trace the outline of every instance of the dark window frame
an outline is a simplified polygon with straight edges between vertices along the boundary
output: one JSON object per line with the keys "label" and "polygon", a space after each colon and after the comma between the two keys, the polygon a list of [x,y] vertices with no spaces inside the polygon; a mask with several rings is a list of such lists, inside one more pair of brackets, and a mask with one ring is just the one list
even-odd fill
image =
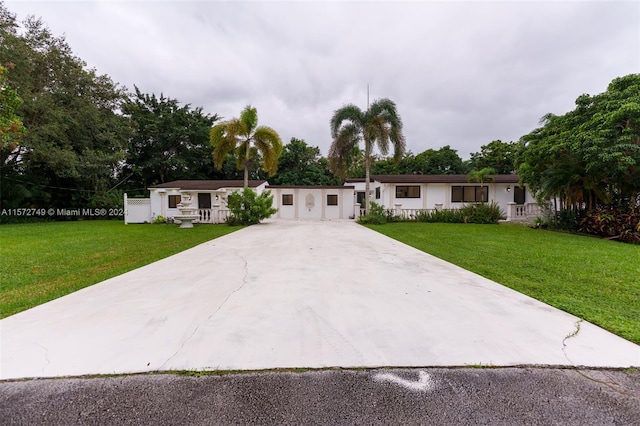
{"label": "dark window frame", "polygon": [[[283,206],[287,205],[287,206],[291,205],[292,206],[294,204],[293,199],[293,194],[282,194],[282,204]],[[290,202],[287,202],[288,201]]]}
{"label": "dark window frame", "polygon": [[326,198],[327,206],[338,206],[338,195],[336,194],[327,194],[327,200]]}
{"label": "dark window frame", "polygon": [[168,204],[169,208],[177,208],[177,206],[181,201],[181,195],[168,195]]}
{"label": "dark window frame", "polygon": [[451,203],[465,203],[488,202],[489,194],[489,187],[486,185],[451,185]]}
{"label": "dark window frame", "polygon": [[381,195],[380,187],[376,187],[375,190],[375,199],[380,199]]}
{"label": "dark window frame", "polygon": [[[397,199],[406,198],[417,199],[421,198],[421,185],[396,185],[395,190],[395,195]],[[417,188],[417,195],[414,193],[412,196],[411,190]]]}

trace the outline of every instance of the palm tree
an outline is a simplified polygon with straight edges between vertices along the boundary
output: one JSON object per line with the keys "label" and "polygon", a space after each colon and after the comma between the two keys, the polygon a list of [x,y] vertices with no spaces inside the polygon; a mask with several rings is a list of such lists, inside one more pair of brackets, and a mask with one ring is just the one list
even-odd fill
{"label": "palm tree", "polygon": [[244,189],[248,188],[249,174],[249,167],[259,152],[261,159],[261,166],[269,175],[273,175],[277,171],[278,161],[283,149],[283,145],[280,137],[276,131],[266,126],[257,126],[258,120],[257,110],[249,105],[244,108],[239,118],[235,118],[221,123],[213,127],[210,132],[210,142],[214,148],[213,153],[214,165],[220,170],[228,153],[235,151],[237,169],[244,169]]}
{"label": "palm tree", "polygon": [[395,161],[399,161],[405,153],[405,139],[402,132],[402,121],[397,112],[395,103],[386,98],[374,101],[365,112],[353,104],[348,104],[335,111],[330,123],[333,142],[330,148],[328,158],[331,171],[341,178],[345,178],[345,173],[353,159],[355,151],[354,147],[358,146],[361,140],[364,141],[365,185],[365,214],[369,214],[370,204],[370,168],[373,157],[373,149],[375,145],[383,156],[389,153],[389,141],[393,144]]}
{"label": "palm tree", "polygon": [[[469,173],[468,177],[469,183],[474,181],[480,183],[482,187],[485,182],[493,182],[494,180],[493,174],[494,175],[496,174],[496,170],[492,168],[487,167],[480,170],[474,170]],[[481,199],[482,202],[487,202],[488,200]],[[484,198],[484,196],[481,197]]]}

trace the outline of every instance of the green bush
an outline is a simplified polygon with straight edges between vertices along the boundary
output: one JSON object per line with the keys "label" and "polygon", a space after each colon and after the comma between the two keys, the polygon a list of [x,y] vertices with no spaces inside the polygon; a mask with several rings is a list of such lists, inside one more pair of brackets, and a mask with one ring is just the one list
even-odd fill
{"label": "green bush", "polygon": [[153,221],[154,224],[163,224],[167,223],[167,219],[163,216],[162,215],[157,215]]}
{"label": "green bush", "polygon": [[465,205],[460,209],[465,223],[486,224],[497,224],[500,220],[505,218],[506,216],[497,203],[492,202],[490,203],[478,203]]}
{"label": "green bush", "polygon": [[230,214],[226,221],[230,226],[243,225],[250,225],[259,223],[260,221],[269,217],[276,213],[277,209],[273,208],[273,197],[269,191],[265,191],[259,195],[252,189],[246,188],[242,191],[231,193],[228,197],[228,203]]}
{"label": "green bush", "polygon": [[400,217],[394,215],[392,211],[385,209],[385,207],[374,202],[371,202],[369,214],[368,215],[364,215],[359,218],[358,223],[363,224],[368,224],[379,225],[392,222],[396,222],[401,221]]}
{"label": "green bush", "polygon": [[557,230],[574,232],[578,231],[580,212],[572,209],[564,209],[557,212],[553,220],[549,224],[551,228]]}
{"label": "green bush", "polygon": [[452,209],[450,210],[443,210],[421,211],[416,214],[416,221],[420,222],[437,223],[464,223],[464,215],[460,210],[456,209]]}
{"label": "green bush", "polygon": [[468,204],[459,209],[435,210],[417,212],[415,220],[419,222],[438,223],[464,223],[487,224],[497,224],[500,220],[505,218],[505,214],[495,202],[490,203],[484,203]]}

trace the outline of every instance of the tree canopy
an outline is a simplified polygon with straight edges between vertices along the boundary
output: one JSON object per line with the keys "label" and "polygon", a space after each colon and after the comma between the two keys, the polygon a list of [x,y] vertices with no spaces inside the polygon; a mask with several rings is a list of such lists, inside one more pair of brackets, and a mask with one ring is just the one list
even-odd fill
{"label": "tree canopy", "polygon": [[3,92],[16,94],[23,102],[12,101],[13,114],[20,118],[26,130],[19,142],[5,143],[8,134],[2,132],[1,199],[3,207],[68,207],[74,204],[89,206],[95,197],[103,197],[110,189],[124,159],[126,143],[131,132],[128,120],[118,113],[127,94],[124,89],[116,84],[107,75],[98,75],[95,70],[86,68],[86,63],[74,56],[63,37],[54,37],[41,20],[30,16],[22,23],[23,32],[13,16],[0,3],[0,55],[3,67],[11,68],[3,84]]}
{"label": "tree canopy", "polygon": [[136,133],[131,137],[126,150],[126,163],[122,171],[123,179],[127,179],[127,187],[145,189],[151,185],[181,179],[211,179],[216,173],[211,162],[212,148],[209,142],[209,130],[219,117],[203,113],[202,108],[192,108],[188,105],[181,106],[177,100],[168,98],[161,94],[159,98],[154,95],[142,94],[136,86],[135,93],[123,106],[123,113],[129,117],[135,127]]}
{"label": "tree canopy", "polygon": [[472,153],[469,163],[471,169],[479,170],[487,168],[493,169],[498,174],[514,174],[516,169],[515,164],[515,156],[518,149],[518,143],[514,142],[503,142],[500,140],[495,140],[486,145],[482,145],[480,152]]}
{"label": "tree canopy", "polygon": [[307,145],[305,141],[300,139],[292,138],[285,147],[279,160],[278,171],[272,178],[269,178],[269,183],[275,185],[339,185],[341,180],[330,173],[327,160],[322,156],[318,147]]}
{"label": "tree canopy", "polygon": [[516,160],[520,177],[543,200],[559,200],[559,209],[576,211],[604,206],[623,207],[639,205],[640,187],[640,74],[632,74],[612,80],[606,92],[593,96],[585,94],[576,98],[576,108],[563,115],[546,114],[541,121],[542,126],[521,138]]}
{"label": "tree canopy", "polygon": [[4,67],[0,63],[0,164],[4,164],[18,159],[12,157],[16,155],[18,151],[18,147],[21,137],[25,134],[26,130],[21,119],[17,114],[17,110],[23,102],[15,90],[7,84],[8,75],[8,69]]}
{"label": "tree canopy", "polygon": [[396,161],[392,158],[386,158],[376,161],[371,167],[372,174],[463,174],[468,171],[466,165],[457,153],[458,152],[447,145],[436,150],[432,149],[428,149],[416,155],[409,152],[400,161]]}

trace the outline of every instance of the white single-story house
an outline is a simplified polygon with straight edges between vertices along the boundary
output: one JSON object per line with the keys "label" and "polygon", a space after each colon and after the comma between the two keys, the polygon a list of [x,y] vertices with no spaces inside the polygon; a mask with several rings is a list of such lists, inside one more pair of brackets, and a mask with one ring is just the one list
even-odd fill
{"label": "white single-story house", "polygon": [[[418,211],[441,209],[455,209],[472,202],[495,202],[501,207],[509,220],[532,220],[541,214],[537,203],[526,187],[520,187],[518,175],[493,175],[490,182],[481,183],[469,182],[468,175],[373,175],[370,181],[371,200],[389,209],[393,209],[395,214],[411,217]],[[223,223],[228,215],[227,194],[243,189],[243,180],[178,180],[149,187],[150,198],[128,198],[125,193],[125,223],[139,223],[152,222],[161,216],[169,220],[178,219],[185,204],[189,205],[197,216],[195,223]],[[273,194],[273,205],[277,210],[274,218],[285,219],[303,219],[334,220],[358,218],[364,208],[365,179],[346,179],[344,186],[270,186],[266,180],[251,180],[248,185],[258,193],[268,190]]]}
{"label": "white single-story house", "polygon": [[[489,178],[489,182],[480,183],[470,182],[468,175],[371,175],[370,180],[370,200],[385,207],[397,211],[396,214],[411,215],[420,210],[447,209],[457,209],[468,203],[481,202],[496,202],[505,213],[508,220],[531,220],[542,214],[534,197],[525,186],[520,186],[518,175],[494,175]],[[365,178],[359,179],[347,179],[344,184],[355,186],[356,200],[364,208],[365,188]]]}
{"label": "white single-story house", "polygon": [[[125,193],[125,223],[149,223],[161,216],[171,221],[181,215],[181,209],[187,201],[195,209],[198,216],[195,223],[223,223],[228,215],[227,198],[231,192],[242,190],[245,183],[241,180],[178,180],[149,187],[150,198],[128,198]],[[269,186],[266,180],[249,180],[249,186],[259,194],[266,190],[273,194],[273,206],[278,210],[274,217],[285,219],[312,219],[327,220],[352,219],[355,211],[354,200],[354,187],[349,185],[341,186]]]}

